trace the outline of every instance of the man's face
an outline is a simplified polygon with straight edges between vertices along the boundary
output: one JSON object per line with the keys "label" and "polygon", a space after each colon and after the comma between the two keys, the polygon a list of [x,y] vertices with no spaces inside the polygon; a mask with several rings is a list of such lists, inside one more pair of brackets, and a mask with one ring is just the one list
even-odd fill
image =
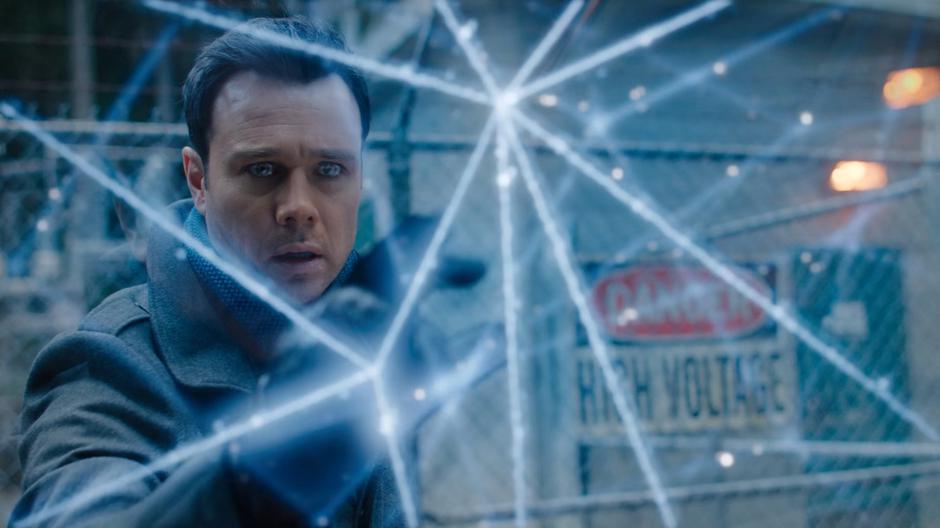
{"label": "man's face", "polygon": [[338,274],[354,244],[361,187],[361,127],[357,104],[345,83],[335,74],[307,84],[287,83],[243,71],[225,82],[214,102],[207,164],[191,149],[183,149],[184,167],[196,208],[205,215],[210,239],[221,254],[234,257],[271,279],[299,304],[309,303],[319,297]]}

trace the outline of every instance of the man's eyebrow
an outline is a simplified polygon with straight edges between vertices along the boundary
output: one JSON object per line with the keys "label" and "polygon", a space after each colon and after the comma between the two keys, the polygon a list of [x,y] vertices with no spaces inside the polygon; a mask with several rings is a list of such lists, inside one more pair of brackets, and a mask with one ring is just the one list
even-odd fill
{"label": "man's eyebrow", "polygon": [[[260,148],[248,148],[236,151],[231,154],[229,159],[236,162],[240,161],[278,157],[281,153],[280,149],[262,147]],[[325,149],[308,149],[307,154],[312,157],[351,162],[359,159],[358,153],[348,150],[323,148]]]}
{"label": "man's eyebrow", "polygon": [[360,158],[357,152],[341,149],[314,149],[308,150],[308,154],[314,157],[338,160],[343,161],[356,161]]}
{"label": "man's eyebrow", "polygon": [[279,150],[272,148],[248,148],[243,150],[238,150],[232,153],[229,157],[230,160],[237,162],[246,160],[270,158],[279,155]]}

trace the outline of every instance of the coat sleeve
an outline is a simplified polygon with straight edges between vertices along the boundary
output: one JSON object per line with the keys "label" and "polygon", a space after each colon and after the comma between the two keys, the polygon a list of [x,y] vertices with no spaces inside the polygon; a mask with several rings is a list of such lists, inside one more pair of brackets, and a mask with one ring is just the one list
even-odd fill
{"label": "coat sleeve", "polygon": [[152,464],[172,450],[199,437],[186,403],[175,389],[174,382],[153,353],[136,349],[127,341],[106,332],[80,331],[55,338],[39,355],[28,378],[21,423],[20,456],[23,466],[23,494],[11,515],[10,526],[122,526],[239,525],[220,449],[204,451],[172,466],[153,469]]}

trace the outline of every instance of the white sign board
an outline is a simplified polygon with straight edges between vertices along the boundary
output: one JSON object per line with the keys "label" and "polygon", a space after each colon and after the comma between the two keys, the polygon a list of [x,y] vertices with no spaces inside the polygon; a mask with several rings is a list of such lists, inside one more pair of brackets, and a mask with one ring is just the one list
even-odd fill
{"label": "white sign board", "polygon": [[[776,326],[759,307],[699,265],[684,263],[645,263],[600,271],[593,276],[592,301],[606,337],[613,368],[646,430],[660,433],[705,430],[754,430],[791,424],[794,413],[796,383],[794,355],[790,340],[780,336]],[[576,353],[572,374],[576,389],[577,419],[583,437],[622,436],[620,420],[604,381],[604,374],[583,337]],[[772,299],[776,290],[776,268],[770,265],[735,267],[739,280]]]}

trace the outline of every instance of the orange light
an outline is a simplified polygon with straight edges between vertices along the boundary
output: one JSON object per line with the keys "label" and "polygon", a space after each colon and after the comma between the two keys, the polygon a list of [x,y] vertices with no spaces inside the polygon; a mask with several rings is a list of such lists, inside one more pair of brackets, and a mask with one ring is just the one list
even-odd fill
{"label": "orange light", "polygon": [[923,104],[940,95],[940,68],[933,67],[905,69],[893,72],[889,75],[883,89],[884,98],[888,106],[895,109],[900,109]]}
{"label": "orange light", "polygon": [[840,192],[865,191],[884,187],[887,183],[887,176],[886,167],[880,163],[860,161],[839,161],[830,175],[830,184],[833,190]]}

